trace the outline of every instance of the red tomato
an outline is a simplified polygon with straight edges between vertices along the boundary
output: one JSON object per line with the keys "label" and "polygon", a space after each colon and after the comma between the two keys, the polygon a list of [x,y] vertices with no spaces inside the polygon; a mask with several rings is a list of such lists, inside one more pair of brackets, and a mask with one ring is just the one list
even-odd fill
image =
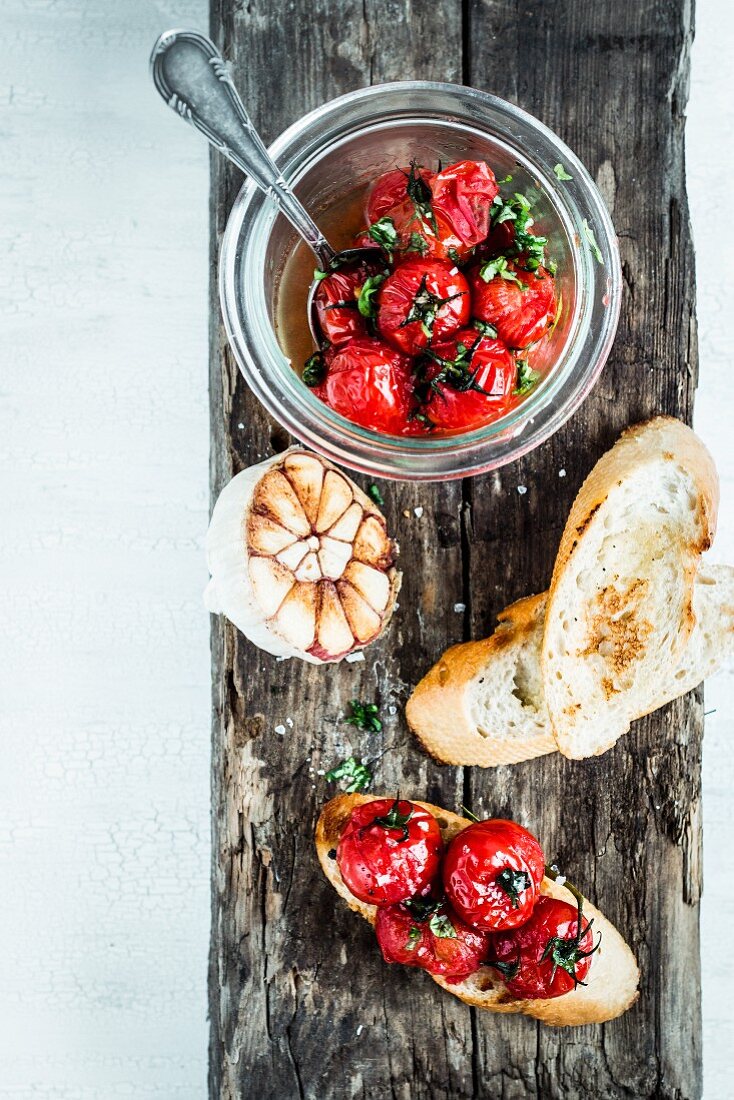
{"label": "red tomato", "polygon": [[536,272],[528,272],[517,266],[517,261],[503,261],[503,272],[485,282],[479,273],[480,268],[473,269],[468,275],[472,292],[473,316],[494,326],[500,338],[511,348],[523,348],[536,341],[547,331],[555,316],[556,306],[554,280],[541,265]]}
{"label": "red tomato", "polygon": [[444,219],[462,242],[457,250],[461,258],[475,246],[486,239],[490,226],[490,209],[499,189],[493,172],[485,162],[461,161],[439,172],[432,183],[433,200],[432,205],[435,215]]}
{"label": "red tomato", "polygon": [[448,431],[471,430],[498,418],[508,409],[516,383],[517,365],[502,341],[481,334],[477,329],[467,328],[457,332],[450,342],[431,349],[440,362],[433,362],[425,372],[425,384],[418,387],[419,396],[423,398],[421,410],[435,428]]}
{"label": "red tomato", "polygon": [[475,972],[483,963],[489,949],[489,935],[470,928],[446,907],[445,902],[431,903],[431,899],[416,898],[407,903],[389,906],[378,910],[375,929],[382,954],[386,962],[421,967],[430,973],[442,976],[450,982],[459,982]]}
{"label": "red tomato", "polygon": [[390,905],[408,899],[431,884],[438,874],[443,843],[438,822],[428,811],[406,800],[376,799],[355,808],[341,836],[337,850],[337,862],[344,881],[353,895],[364,902],[380,906]]}
{"label": "red tomato", "polygon": [[440,259],[449,259],[455,251],[454,260],[462,254],[462,241],[444,215],[433,212],[431,187],[436,174],[415,164],[407,168],[394,170],[379,177],[369,192],[366,207],[367,223],[371,225],[383,218],[390,218],[397,232],[398,246],[394,256],[397,263],[402,255],[433,256]]}
{"label": "red tomato", "polygon": [[[408,185],[411,174],[411,167],[394,169],[379,176],[368,193],[365,212],[368,226],[401,207],[411,208],[408,213],[412,216],[415,212],[413,203],[408,193]],[[435,175],[431,170],[416,166],[414,174],[427,183],[429,187]]]}
{"label": "red tomato", "polygon": [[315,298],[317,313],[322,332],[327,341],[336,347],[352,339],[368,335],[366,320],[360,313],[358,307],[359,292],[367,278],[384,269],[378,258],[373,262],[365,261],[357,266],[337,270],[320,281],[317,288]]}
{"label": "red tomato", "polygon": [[319,395],[328,405],[351,421],[375,431],[398,435],[411,430],[409,418],[414,405],[411,365],[409,359],[377,338],[360,338],[338,349],[331,360],[327,376]]}
{"label": "red tomato", "polygon": [[490,965],[500,964],[499,969],[505,976],[505,984],[514,997],[520,999],[553,998],[569,992],[585,979],[591,965],[594,948],[591,922],[581,917],[582,935],[578,937],[579,921],[578,907],[542,894],[538,900],[529,921],[520,927],[492,938]]}
{"label": "red tomato", "polygon": [[514,822],[498,819],[493,819],[470,825],[455,837],[447,849],[443,866],[443,880],[448,900],[459,916],[474,927],[495,932],[515,927],[527,921],[539,896],[544,873],[545,859],[539,843],[526,829]]}
{"label": "red tomato", "polygon": [[442,343],[469,320],[471,307],[469,289],[465,277],[450,263],[416,257],[405,261],[382,284],[378,293],[378,328],[386,340],[407,355],[417,354],[432,342]]}

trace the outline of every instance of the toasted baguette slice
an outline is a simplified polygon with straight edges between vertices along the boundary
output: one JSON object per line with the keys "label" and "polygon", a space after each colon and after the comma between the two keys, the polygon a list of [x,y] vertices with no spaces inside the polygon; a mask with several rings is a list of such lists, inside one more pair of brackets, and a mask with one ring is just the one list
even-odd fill
{"label": "toasted baguette slice", "polygon": [[[540,664],[547,593],[516,601],[501,613],[496,631],[489,639],[452,646],[417,685],[406,706],[408,723],[426,750],[441,763],[488,767],[516,763],[557,750],[545,701]],[[713,565],[700,568],[694,588],[693,605],[696,624],[680,659],[653,688],[639,717],[690,691],[722,665],[734,659],[734,567]]]}
{"label": "toasted baguette slice", "polygon": [[[433,975],[434,981],[469,1005],[502,1013],[523,1013],[552,1026],[571,1026],[609,1021],[622,1014],[638,999],[639,972],[634,956],[617,930],[591,903],[585,902],[584,913],[594,920],[594,930],[602,933],[601,946],[592,958],[592,964],[585,985],[557,998],[542,1000],[514,1000],[492,967],[483,967],[462,982],[453,984]],[[342,879],[336,859],[330,855],[336,848],[349,816],[355,807],[384,795],[341,794],[324,805],[316,827],[315,840],[318,857],[325,875],[348,906],[375,926],[377,907],[363,903],[352,895]],[[425,802],[416,802],[435,816],[440,825],[444,841],[448,842],[472,822],[467,819]],[[541,892],[565,901],[572,900],[569,892],[546,876]]]}
{"label": "toasted baguette slice", "polygon": [[715,531],[718,502],[718,479],[711,455],[691,429],[676,419],[660,417],[626,431],[614,447],[600,459],[580,489],[564,529],[548,595],[541,661],[546,704],[557,745],[568,757],[581,758],[603,753],[628,729],[632,720],[650,710],[650,699],[659,698],[659,685],[680,662],[694,627],[693,587],[701,553],[710,547]]}

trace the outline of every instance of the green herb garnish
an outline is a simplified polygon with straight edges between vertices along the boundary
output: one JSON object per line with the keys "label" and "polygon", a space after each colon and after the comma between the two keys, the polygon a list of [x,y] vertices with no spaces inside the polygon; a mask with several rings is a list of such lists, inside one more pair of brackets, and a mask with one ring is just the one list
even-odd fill
{"label": "green herb garnish", "polygon": [[526,872],[520,871],[507,867],[500,872],[495,878],[495,882],[510,899],[513,909],[519,908],[519,895],[531,886],[531,881],[530,877]]}
{"label": "green herb garnish", "polygon": [[405,250],[407,252],[415,252],[423,256],[428,252],[429,245],[425,238],[418,232],[412,232],[410,236],[409,243]]}
{"label": "green herb garnish", "polygon": [[558,164],[554,165],[553,171],[556,177],[560,181],[564,181],[571,180],[574,178],[567,173],[564,167],[561,163],[556,163]]}
{"label": "green herb garnish", "polygon": [[372,732],[380,732],[382,729],[382,723],[379,717],[379,708],[376,704],[370,703],[362,703],[357,700],[350,700],[350,706],[351,714],[347,717],[346,722],[355,726],[361,730]]}
{"label": "green herb garnish", "polygon": [[403,328],[412,323],[419,322],[422,330],[428,340],[432,339],[433,326],[440,308],[449,302],[464,295],[463,291],[457,292],[444,298],[436,295],[427,288],[427,272],[422,278],[407,315],[399,327]]}
{"label": "green herb garnish", "polygon": [[455,247],[447,247],[447,255],[452,262],[457,266],[461,263],[461,259]]}
{"label": "green herb garnish", "polygon": [[593,231],[585,218],[582,223],[583,232],[588,242],[592,252],[599,264],[604,264],[603,256],[597,242]]}
{"label": "green herb garnish", "polygon": [[540,378],[540,374],[531,368],[527,359],[519,359],[516,361],[517,369],[517,373],[516,386],[513,392],[517,396],[521,396],[527,394],[536,384]]}
{"label": "green herb garnish", "polygon": [[372,500],[376,504],[380,507],[383,507],[385,502],[380,490],[376,484],[371,484],[368,488],[368,495]]}
{"label": "green herb garnish", "polygon": [[390,254],[394,251],[398,243],[398,234],[393,219],[388,216],[384,216],[370,226],[367,231],[369,236],[383,249]]}
{"label": "green herb garnish", "polygon": [[430,917],[428,924],[430,931],[438,938],[456,938],[456,931],[450,919],[447,914],[435,913]]}
{"label": "green herb garnish", "polygon": [[337,766],[326,773],[325,778],[328,782],[346,781],[346,785],[342,782],[342,789],[347,793],[353,793],[360,792],[368,788],[372,781],[372,773],[362,762],[351,756]]}
{"label": "green herb garnish", "polygon": [[328,277],[329,272],[316,268],[313,273],[314,281],[319,282]]}
{"label": "green herb garnish", "polygon": [[302,372],[302,380],[308,387],[312,388],[318,386],[325,378],[327,370],[323,354],[320,352],[316,352],[307,359]]}
{"label": "green herb garnish", "polygon": [[512,182],[513,178],[512,174],[508,174],[507,176],[500,180],[495,181],[500,185],[506,184]]}
{"label": "green herb garnish", "polygon": [[517,959],[509,961],[489,961],[488,964],[495,969],[497,969],[506,981],[513,979],[519,971],[520,961],[519,956]]}
{"label": "green herb garnish", "polygon": [[494,339],[498,337],[497,329],[492,325],[482,320],[474,319],[471,323],[474,328],[484,336]]}
{"label": "green herb garnish", "polygon": [[506,256],[500,256],[487,262],[481,267],[479,272],[480,276],[485,282],[490,282],[493,278],[499,277],[507,281],[515,283],[523,291],[527,289],[527,284],[521,281],[515,272],[508,267],[508,260]]}
{"label": "green herb garnish", "polygon": [[376,274],[368,277],[360,289],[357,301],[359,313],[367,319],[373,319],[377,316],[378,306],[376,295],[379,287],[386,278],[386,274]]}
{"label": "green herb garnish", "polygon": [[400,812],[400,800],[398,794],[389,811],[386,815],[376,817],[373,823],[387,829],[401,830],[401,835],[398,839],[398,843],[401,843],[408,839],[409,834],[408,825],[414,813],[414,808],[411,803],[405,802],[409,807],[408,812],[404,814]]}

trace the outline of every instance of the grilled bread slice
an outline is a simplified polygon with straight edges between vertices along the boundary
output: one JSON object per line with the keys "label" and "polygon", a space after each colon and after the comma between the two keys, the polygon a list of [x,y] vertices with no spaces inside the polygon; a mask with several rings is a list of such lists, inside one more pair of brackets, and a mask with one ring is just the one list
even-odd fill
{"label": "grilled bread slice", "polygon": [[[502,1013],[522,1013],[557,1027],[606,1022],[622,1014],[637,1000],[639,972],[634,956],[617,930],[594,906],[586,901],[583,912],[594,921],[594,931],[602,931],[601,946],[595,954],[585,985],[557,998],[541,1000],[514,1000],[494,969],[484,966],[462,982],[450,983],[440,977],[432,976],[438,984],[469,1005]],[[374,926],[376,918],[376,907],[364,903],[352,895],[342,878],[334,854],[342,832],[353,809],[357,806],[384,795],[341,794],[324,805],[316,827],[315,840],[318,857],[325,875],[348,906]],[[415,802],[437,817],[445,843],[471,824],[469,820],[428,803]],[[571,900],[571,894],[547,876],[543,881],[542,892],[565,901]]]}
{"label": "grilled bread slice", "polygon": [[700,555],[713,539],[719,486],[711,457],[692,431],[677,420],[661,417],[628,431],[595,467],[579,493],[563,535],[550,592],[518,601],[500,615],[498,628],[489,639],[451,647],[417,686],[407,705],[408,722],[426,749],[440,761],[456,764],[490,766],[520,762],[559,749],[571,758],[603,753],[636,719],[690,690],[734,655],[734,571],[724,566],[700,567]]}
{"label": "grilled bread slice", "polygon": [[676,419],[660,417],[626,431],[614,447],[601,458],[579,490],[562,536],[547,601],[541,660],[545,700],[556,742],[566,757],[581,758],[604,753],[659,696],[659,685],[681,661],[695,625],[693,591],[701,554],[710,547],[715,532],[718,502],[718,479],[711,455],[691,429]]}
{"label": "grilled bread slice", "polygon": [[[512,764],[553,752],[558,748],[546,706],[540,665],[547,592],[517,601],[501,613],[497,629],[489,639],[452,646],[418,684],[408,702],[406,710],[407,721],[427,752],[442,763],[487,767]],[[734,567],[713,565],[700,568],[694,585],[693,604],[695,626],[677,664],[670,667],[645,700],[639,717],[690,691],[725,663],[734,660]]]}

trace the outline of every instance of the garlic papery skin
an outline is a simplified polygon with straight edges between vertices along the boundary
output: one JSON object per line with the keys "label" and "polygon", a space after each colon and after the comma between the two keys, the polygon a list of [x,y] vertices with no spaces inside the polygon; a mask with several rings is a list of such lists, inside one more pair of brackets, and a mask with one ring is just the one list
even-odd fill
{"label": "garlic papery skin", "polygon": [[394,564],[398,549],[387,533],[385,518],[368,496],[341,471],[318,455],[297,446],[239,473],[224,487],[214,507],[206,540],[207,556],[211,579],[205,593],[205,604],[212,613],[222,613],[256,646],[279,657],[295,657],[316,664],[338,661],[369,644],[383,633],[392,614],[401,578]]}

